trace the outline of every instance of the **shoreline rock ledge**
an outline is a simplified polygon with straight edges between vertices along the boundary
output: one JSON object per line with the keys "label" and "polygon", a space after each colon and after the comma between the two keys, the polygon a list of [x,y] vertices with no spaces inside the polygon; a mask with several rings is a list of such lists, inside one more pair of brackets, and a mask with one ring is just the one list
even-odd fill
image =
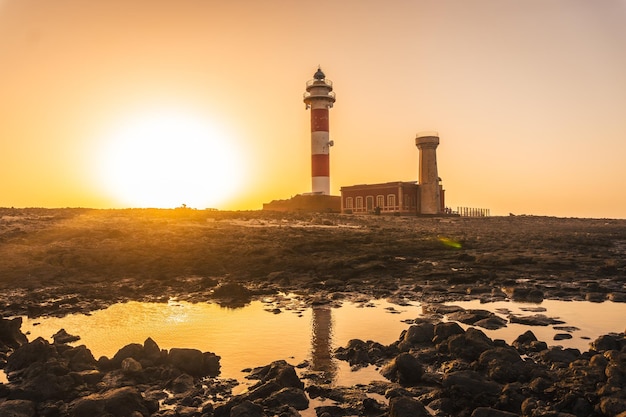
{"label": "shoreline rock ledge", "polygon": [[[0,384],[0,417],[90,417],[105,416],[134,417],[203,415],[197,410],[212,409],[212,402],[215,398],[230,394],[234,382],[215,379],[220,374],[220,356],[213,353],[187,348],[160,349],[154,340],[149,338],[142,344],[135,343],[124,346],[112,358],[102,357],[96,360],[85,345],[73,346],[58,341],[76,339],[72,337],[55,338],[54,344],[38,337],[29,343],[25,335],[15,332],[16,327],[22,321],[0,319],[0,348],[6,360],[3,367],[8,379],[8,384]],[[167,414],[181,407],[192,413]]]}

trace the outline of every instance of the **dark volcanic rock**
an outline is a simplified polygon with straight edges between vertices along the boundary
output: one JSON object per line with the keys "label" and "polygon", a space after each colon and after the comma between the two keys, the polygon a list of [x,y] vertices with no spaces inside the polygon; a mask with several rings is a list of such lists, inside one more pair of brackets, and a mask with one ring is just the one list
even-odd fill
{"label": "dark volcanic rock", "polygon": [[13,352],[7,359],[6,371],[11,372],[25,368],[36,362],[44,362],[49,358],[56,355],[56,349],[43,338],[37,338],[31,342],[20,347]]}
{"label": "dark volcanic rock", "polygon": [[580,357],[580,350],[571,348],[564,349],[559,346],[553,346],[548,349],[543,351],[539,353],[538,357],[545,363],[555,363],[568,364]]}
{"label": "dark volcanic rock", "polygon": [[472,412],[471,417],[519,417],[519,414],[487,407],[478,407]]}
{"label": "dark volcanic rock", "polygon": [[507,326],[507,320],[495,315],[489,317],[478,321],[473,324],[476,326],[481,327],[490,330],[496,330]]}
{"label": "dark volcanic rock", "polygon": [[245,400],[241,403],[231,408],[230,413],[230,417],[262,417],[264,416],[262,407],[250,401]]}
{"label": "dark volcanic rock", "polygon": [[163,357],[165,352],[161,352],[161,351],[158,345],[152,338],[148,337],[144,342],[143,348],[144,346],[143,352],[144,358],[154,364],[158,363]]}
{"label": "dark volcanic rock", "polygon": [[219,362],[220,357],[212,353],[208,352],[203,353],[199,350],[195,349],[181,348],[173,348],[169,350],[168,361],[173,365],[182,371],[194,376],[202,377],[203,376],[218,376],[220,367]]}
{"label": "dark volcanic rock", "polygon": [[529,302],[540,303],[544,298],[544,293],[540,290],[535,288],[519,287],[513,287],[510,292],[510,296],[514,301],[523,302]]}
{"label": "dark volcanic rock", "polygon": [[273,392],[267,399],[263,401],[263,404],[268,407],[275,407],[283,405],[287,405],[297,410],[303,410],[307,409],[309,405],[309,401],[306,395],[302,389],[290,387],[286,387],[276,392]]}
{"label": "dark volcanic rock", "polygon": [[142,360],[144,356],[144,349],[143,345],[136,343],[131,343],[119,349],[110,361],[113,367],[120,368],[123,360],[127,358],[132,358],[138,361]]}
{"label": "dark volcanic rock", "polygon": [[15,349],[29,342],[27,338],[21,331],[22,317],[15,317],[17,318],[8,319],[0,318],[0,351],[4,351],[8,350],[7,348]]}
{"label": "dark volcanic rock", "polygon": [[36,405],[33,401],[25,400],[8,400],[0,403],[0,416],[7,417],[36,417]]}
{"label": "dark volcanic rock", "polygon": [[140,392],[136,389],[132,387],[124,387],[100,393],[88,395],[77,400],[70,404],[70,417],[84,417],[103,416],[109,414],[115,416],[130,416],[138,413],[142,416],[146,417],[150,415],[150,406],[143,398]]}
{"label": "dark volcanic rock", "polygon": [[478,359],[478,367],[491,379],[499,383],[504,383],[524,380],[527,374],[531,373],[530,365],[524,362],[517,351],[511,347],[497,347],[483,352]]}
{"label": "dark volcanic rock", "polygon": [[608,416],[620,416],[626,412],[626,398],[606,397],[600,400],[599,408],[603,415]]}
{"label": "dark volcanic rock", "polygon": [[542,314],[538,314],[526,316],[518,316],[513,314],[508,316],[511,323],[516,323],[531,326],[545,326],[564,323],[564,321],[555,318],[551,318],[546,316]]}
{"label": "dark volcanic rock", "polygon": [[249,391],[243,398],[254,400],[268,397],[284,388],[295,388],[299,390],[304,389],[304,384],[298,377],[294,367],[283,360],[273,362],[269,365],[254,370],[248,377],[251,379],[259,379],[260,381],[249,389]]}
{"label": "dark volcanic rock", "polygon": [[528,330],[513,341],[512,346],[514,347],[521,353],[538,352],[547,349],[547,344],[542,341],[538,341],[536,337],[532,331]]}
{"label": "dark volcanic rock", "polygon": [[380,371],[383,376],[391,381],[400,383],[401,385],[410,386],[419,383],[424,372],[420,362],[410,353],[402,352],[386,365]]}
{"label": "dark volcanic rock", "polygon": [[389,417],[430,417],[430,413],[426,409],[423,404],[419,401],[410,397],[401,396],[392,398],[389,403]]}
{"label": "dark volcanic rock", "polygon": [[450,355],[472,361],[478,359],[481,353],[493,347],[493,341],[489,338],[480,330],[473,328],[468,328],[465,333],[452,336],[447,340],[447,348]]}
{"label": "dark volcanic rock", "polygon": [[220,285],[214,289],[213,294],[222,304],[231,305],[241,305],[249,303],[251,300],[251,291],[242,284],[233,282],[228,282]]}
{"label": "dark volcanic rock", "polygon": [[610,335],[603,335],[599,337],[591,343],[591,348],[598,352],[602,352],[612,350],[620,350],[622,345],[626,346],[626,343],[624,343],[624,337],[616,334]]}
{"label": "dark volcanic rock", "polygon": [[454,396],[458,395],[465,396],[474,396],[485,395],[493,397],[497,396],[501,390],[501,386],[495,382],[490,381],[479,373],[474,371],[459,371],[446,374],[443,379],[443,386],[447,391],[451,392]]}
{"label": "dark volcanic rock", "polygon": [[80,340],[80,338],[81,337],[68,334],[65,329],[60,329],[57,333],[52,336],[53,340],[55,344],[65,344],[74,342]]}
{"label": "dark volcanic rock", "polygon": [[488,310],[474,309],[469,309],[455,312],[447,314],[448,319],[454,321],[458,321],[465,324],[473,324],[480,320],[483,320],[494,316],[494,314]]}
{"label": "dark volcanic rock", "polygon": [[434,336],[434,324],[427,322],[414,325],[410,326],[403,334],[397,348],[401,351],[408,351],[412,347],[417,344],[424,343],[432,343]]}
{"label": "dark volcanic rock", "polygon": [[438,344],[446,340],[451,336],[465,333],[463,329],[459,324],[455,322],[442,322],[436,324],[434,328],[434,334],[433,343]]}
{"label": "dark volcanic rock", "polygon": [[81,345],[73,348],[69,348],[62,353],[62,356],[69,361],[68,365],[71,371],[81,371],[92,370],[97,369],[97,362],[90,351],[85,345]]}

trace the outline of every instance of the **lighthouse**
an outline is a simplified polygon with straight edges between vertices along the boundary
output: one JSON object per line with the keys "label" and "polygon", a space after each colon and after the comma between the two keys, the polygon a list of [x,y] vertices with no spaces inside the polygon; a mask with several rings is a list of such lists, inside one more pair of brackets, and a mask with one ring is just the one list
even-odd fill
{"label": "lighthouse", "polygon": [[327,78],[319,66],[311,80],[307,81],[306,88],[303,99],[307,109],[311,109],[311,160],[312,182],[312,194],[330,195],[330,176],[329,151],[334,142],[329,139],[329,109],[332,108],[335,101],[335,94],[333,91],[332,82]]}

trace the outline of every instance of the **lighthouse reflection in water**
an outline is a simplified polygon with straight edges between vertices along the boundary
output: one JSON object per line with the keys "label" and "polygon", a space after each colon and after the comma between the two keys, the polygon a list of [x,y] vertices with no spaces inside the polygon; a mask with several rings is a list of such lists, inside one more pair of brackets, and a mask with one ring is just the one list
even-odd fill
{"label": "lighthouse reflection in water", "polygon": [[336,379],[337,367],[336,363],[332,357],[332,309],[328,306],[314,306],[312,309],[311,361],[311,370],[318,371],[323,373],[325,378],[333,381]]}

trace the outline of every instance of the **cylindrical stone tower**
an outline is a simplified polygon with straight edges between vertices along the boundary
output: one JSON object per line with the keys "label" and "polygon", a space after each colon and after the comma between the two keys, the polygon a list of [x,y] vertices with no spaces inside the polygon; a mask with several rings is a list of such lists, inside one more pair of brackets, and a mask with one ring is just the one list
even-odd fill
{"label": "cylindrical stone tower", "polygon": [[441,202],[439,178],[437,169],[436,150],[439,143],[438,132],[421,132],[416,135],[415,143],[419,151],[419,176],[418,180],[419,186],[420,210],[420,214],[441,214]]}
{"label": "cylindrical stone tower", "polygon": [[306,84],[306,91],[304,94],[304,101],[307,109],[311,109],[311,129],[312,179],[312,193],[319,194],[330,195],[329,148],[334,144],[329,139],[329,109],[332,108],[335,101],[335,94],[333,91],[332,82],[326,78],[319,66],[311,81],[310,79]]}

